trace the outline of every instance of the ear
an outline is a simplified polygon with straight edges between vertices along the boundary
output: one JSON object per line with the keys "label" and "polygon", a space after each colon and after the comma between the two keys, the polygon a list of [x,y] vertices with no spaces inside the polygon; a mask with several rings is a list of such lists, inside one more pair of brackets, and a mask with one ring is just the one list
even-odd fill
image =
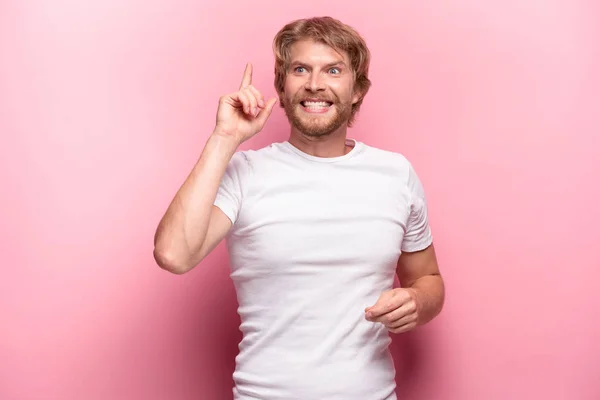
{"label": "ear", "polygon": [[362,97],[362,93],[358,92],[355,91],[352,98],[352,104],[356,104]]}

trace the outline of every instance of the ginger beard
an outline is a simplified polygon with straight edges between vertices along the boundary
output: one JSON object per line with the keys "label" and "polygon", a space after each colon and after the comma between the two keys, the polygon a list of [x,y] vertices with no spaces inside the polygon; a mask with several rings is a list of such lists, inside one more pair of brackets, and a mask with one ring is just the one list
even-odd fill
{"label": "ginger beard", "polygon": [[[286,115],[292,126],[305,135],[311,137],[322,137],[332,133],[349,120],[351,113],[352,107],[351,103],[346,104],[340,101],[338,97],[333,94],[327,97],[320,95],[313,95],[305,92],[303,93],[298,93],[290,100],[284,97],[284,108]],[[307,106],[306,99],[318,100],[330,104],[326,111],[321,107],[313,107]],[[315,110],[318,112],[310,112]]]}

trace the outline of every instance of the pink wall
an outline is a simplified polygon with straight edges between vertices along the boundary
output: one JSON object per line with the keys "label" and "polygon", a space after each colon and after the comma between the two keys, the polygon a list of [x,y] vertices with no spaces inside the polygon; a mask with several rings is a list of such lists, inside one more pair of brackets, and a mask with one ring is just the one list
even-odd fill
{"label": "pink wall", "polygon": [[[373,145],[403,152],[414,162],[426,186],[439,256],[449,289],[444,313],[428,327],[394,339],[401,399],[492,400],[508,399],[591,400],[600,399],[599,239],[600,215],[600,8],[597,2],[572,1],[377,1],[349,7],[338,2],[222,1],[63,1],[4,1],[0,7],[0,144],[2,276],[0,280],[0,395],[1,399],[120,400],[228,399],[239,333],[235,299],[223,245],[189,275],[175,276],[158,269],[152,258],[152,237],[158,221],[174,193],[191,168],[213,126],[218,96],[237,88],[246,61],[254,62],[256,86],[273,96],[271,39],[282,24],[298,17],[331,14],[359,28],[373,50],[372,87],[352,136]],[[244,147],[254,148],[288,137],[284,114],[277,108],[265,131]]]}

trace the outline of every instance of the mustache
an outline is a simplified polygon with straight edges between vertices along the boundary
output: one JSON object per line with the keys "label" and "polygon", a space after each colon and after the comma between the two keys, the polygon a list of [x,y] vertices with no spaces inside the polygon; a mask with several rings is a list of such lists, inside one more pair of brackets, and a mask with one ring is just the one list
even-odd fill
{"label": "mustache", "polygon": [[294,97],[293,102],[297,104],[308,99],[312,101],[321,101],[333,103],[337,103],[337,99],[331,98],[332,97],[316,96],[308,96],[304,95],[304,96],[299,95]]}

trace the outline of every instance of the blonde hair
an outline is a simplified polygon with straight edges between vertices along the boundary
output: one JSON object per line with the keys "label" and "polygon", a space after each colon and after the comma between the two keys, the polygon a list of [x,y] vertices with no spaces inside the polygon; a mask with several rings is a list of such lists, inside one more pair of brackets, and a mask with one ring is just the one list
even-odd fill
{"label": "blonde hair", "polygon": [[[300,19],[286,24],[276,35],[273,42],[273,50],[275,57],[275,88],[279,94],[283,93],[286,76],[289,66],[291,45],[300,40],[309,39],[326,44],[339,52],[345,52],[348,56],[354,76],[354,91],[360,93],[360,99],[353,105],[347,126],[351,126],[371,85],[368,74],[370,59],[370,52],[364,40],[355,29],[333,18],[327,17],[315,17],[307,19]],[[283,101],[279,103],[283,108]]]}

